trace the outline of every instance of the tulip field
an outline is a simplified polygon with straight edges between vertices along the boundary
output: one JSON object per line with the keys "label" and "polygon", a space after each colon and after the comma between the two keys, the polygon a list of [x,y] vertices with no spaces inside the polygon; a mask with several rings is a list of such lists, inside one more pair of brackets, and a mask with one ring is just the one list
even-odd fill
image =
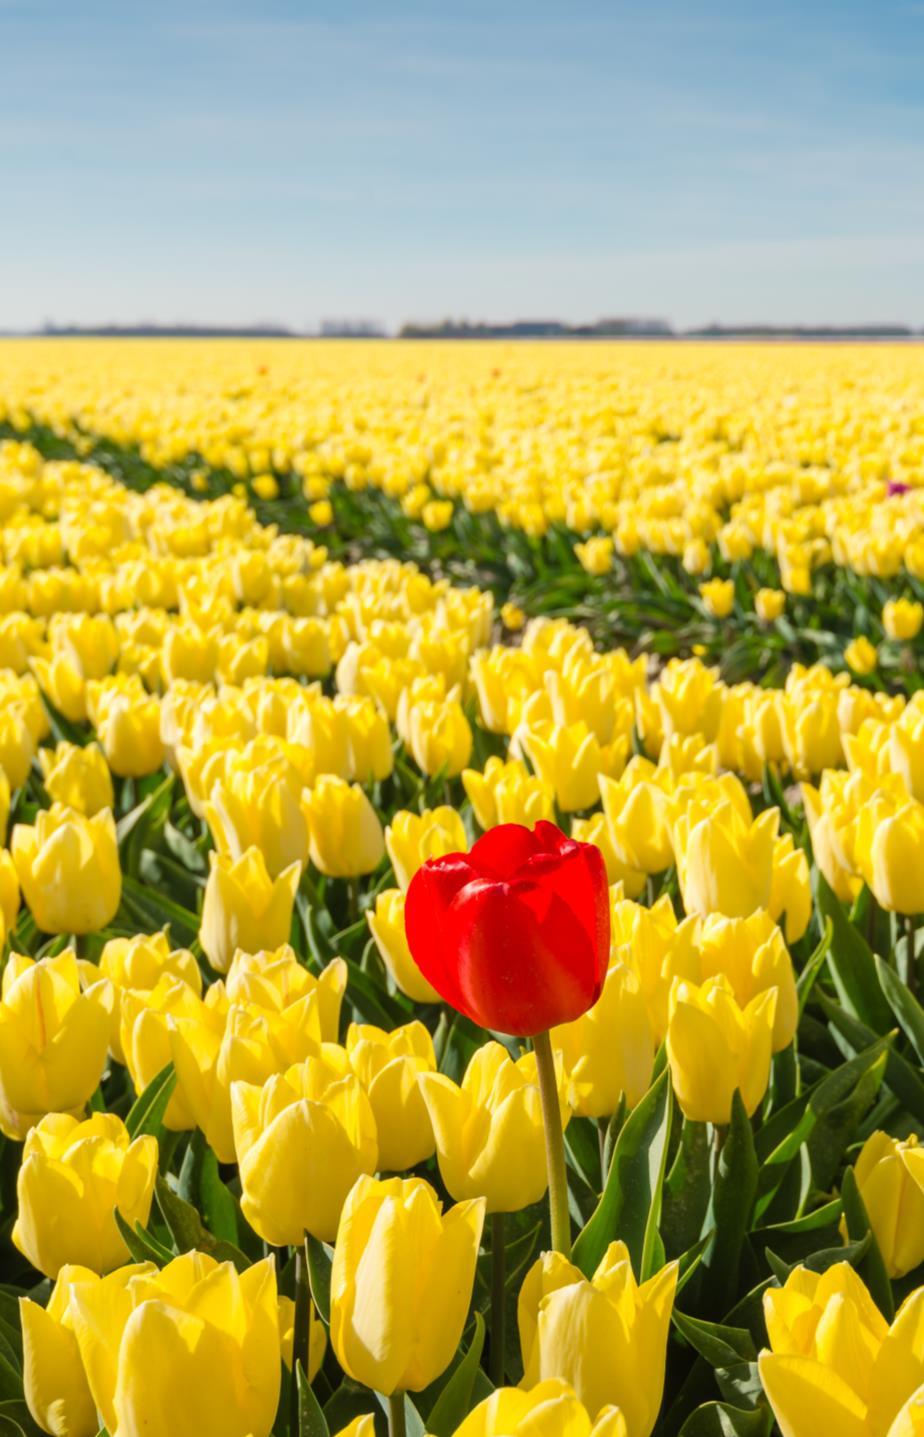
{"label": "tulip field", "polygon": [[5,340],[0,357],[0,1437],[865,1437],[924,1437],[924,382],[924,350],[913,346]]}

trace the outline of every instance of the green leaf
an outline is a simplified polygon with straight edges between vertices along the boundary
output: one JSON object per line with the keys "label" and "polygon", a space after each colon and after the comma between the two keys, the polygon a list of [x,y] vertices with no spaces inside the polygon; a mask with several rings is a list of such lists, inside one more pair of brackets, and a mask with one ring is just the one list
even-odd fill
{"label": "green leaf", "polygon": [[147,1133],[159,1139],[163,1131],[163,1119],[177,1082],[177,1078],[172,1061],[167,1063],[155,1076],[136,1099],[124,1122],[131,1139]]}
{"label": "green leaf", "polygon": [[573,1260],[585,1275],[591,1276],[611,1242],[616,1239],[625,1240],[637,1275],[641,1272],[644,1257],[651,1244],[651,1219],[659,1210],[672,1113],[670,1075],[665,1069],[626,1120],[618,1138],[603,1193],[595,1210],[574,1245]]}
{"label": "green leaf", "polygon": [[844,1172],[841,1189],[844,1218],[848,1239],[861,1240],[868,1235],[870,1239],[869,1248],[857,1268],[875,1302],[890,1324],[895,1312],[892,1289],[885,1263],[874,1232],[852,1167],[848,1167]]}
{"label": "green leaf", "polygon": [[892,967],[877,955],[875,961],[878,979],[883,993],[895,1018],[914,1050],[919,1062],[924,1063],[924,1009]]}
{"label": "green leaf", "polygon": [[709,1402],[698,1407],[687,1419],[680,1431],[680,1437],[767,1437],[772,1428],[772,1415],[767,1407],[744,1409],[732,1406],[723,1402]]}
{"label": "green leaf", "polygon": [[834,938],[834,925],[831,916],[825,916],[824,930],[821,940],[807,961],[797,980],[798,1011],[801,1018],[815,982],[826,960]]}
{"label": "green leaf", "polygon": [[485,1339],[485,1325],[481,1313],[475,1312],[475,1331],[469,1348],[443,1388],[427,1418],[426,1431],[436,1437],[452,1437],[470,1410],[473,1386],[480,1361]]}
{"label": "green leaf", "polygon": [[296,1361],[296,1376],[298,1400],[298,1437],[330,1437],[328,1425],[323,1411],[313,1391],[301,1361]]}
{"label": "green leaf", "polygon": [[330,1296],[332,1260],[333,1250],[310,1235],[306,1235],[305,1244],[309,1283],[313,1303],[323,1322],[329,1326],[330,1320]]}
{"label": "green leaf", "polygon": [[706,1321],[680,1313],[675,1309],[671,1317],[675,1327],[694,1349],[714,1367],[724,1367],[742,1360],[749,1361],[756,1359],[757,1352],[750,1332],[746,1329]]}
{"label": "green leaf", "polygon": [[836,1178],[845,1149],[851,1141],[861,1120],[876,1099],[886,1068],[888,1040],[884,1039],[876,1042],[834,1071],[817,1085],[810,1099],[810,1106],[817,1119],[806,1141],[814,1185],[823,1192],[828,1191]]}
{"label": "green leaf", "polygon": [[[919,1072],[894,1046],[895,1029],[885,1039],[887,1054],[884,1083],[904,1107],[920,1123],[924,1123],[924,1083]],[[858,1055],[876,1042],[876,1035],[868,1027],[822,995],[820,999],[822,1008],[839,1046],[850,1056]]]}
{"label": "green leaf", "polygon": [[134,1262],[153,1262],[161,1268],[171,1261],[178,1255],[162,1245],[138,1223],[132,1229],[117,1208],[114,1214],[116,1223]]}
{"label": "green leaf", "polygon": [[246,1255],[230,1242],[220,1239],[206,1229],[196,1208],[179,1196],[163,1176],[158,1175],[155,1182],[155,1194],[158,1206],[179,1252],[183,1253],[195,1249],[206,1252],[220,1262],[231,1261],[239,1272],[244,1272],[252,1265]]}
{"label": "green leaf", "polygon": [[738,1289],[738,1276],[741,1253],[757,1191],[758,1165],[751,1126],[740,1092],[736,1089],[732,1102],[731,1120],[717,1160],[707,1224],[711,1224],[715,1234],[713,1243],[702,1258],[701,1271],[709,1311],[720,1315],[726,1313]]}
{"label": "green leaf", "polygon": [[866,941],[850,921],[843,906],[820,873],[816,870],[816,896],[819,912],[832,923],[832,941],[827,953],[827,963],[841,1004],[847,1012],[869,1026],[877,1034],[885,1033],[891,1025],[891,1015],[879,984],[872,952]]}

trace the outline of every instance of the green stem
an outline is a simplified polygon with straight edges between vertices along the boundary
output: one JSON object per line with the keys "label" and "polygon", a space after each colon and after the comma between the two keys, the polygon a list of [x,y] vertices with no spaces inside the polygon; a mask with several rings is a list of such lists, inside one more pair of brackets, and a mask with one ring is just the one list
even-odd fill
{"label": "green stem", "polygon": [[497,1388],[504,1385],[506,1333],[506,1253],[504,1212],[491,1214],[491,1244],[492,1266],[491,1300],[490,1371],[491,1380]]}
{"label": "green stem", "polygon": [[406,1437],[406,1427],[404,1393],[399,1392],[388,1395],[388,1427],[389,1437]]}
{"label": "green stem", "polygon": [[568,1208],[568,1191],[564,1143],[554,1058],[549,1033],[545,1031],[533,1037],[545,1134],[552,1248],[570,1259],[571,1253],[570,1224]]}
{"label": "green stem", "polygon": [[354,876],[347,879],[348,905],[348,926],[352,927],[359,921],[359,878]]}
{"label": "green stem", "polygon": [[915,947],[916,927],[915,916],[909,913],[906,917],[906,925],[905,982],[908,989],[912,996],[916,996],[917,976]]}
{"label": "green stem", "polygon": [[297,1373],[299,1362],[308,1372],[308,1355],[310,1312],[310,1298],[305,1246],[303,1242],[295,1248],[295,1306],[293,1322],[293,1342],[290,1423],[291,1437],[299,1437],[299,1403]]}
{"label": "green stem", "polygon": [[601,1117],[597,1119],[597,1132],[601,1177],[601,1189],[606,1186],[607,1172],[607,1155],[606,1151],[607,1141],[607,1129],[608,1125],[606,1119]]}

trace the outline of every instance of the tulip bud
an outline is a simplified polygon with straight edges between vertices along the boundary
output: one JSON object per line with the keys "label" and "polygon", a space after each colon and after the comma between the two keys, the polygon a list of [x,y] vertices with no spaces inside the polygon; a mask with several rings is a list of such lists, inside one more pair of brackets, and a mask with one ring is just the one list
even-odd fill
{"label": "tulip bud", "polygon": [[770,624],[779,618],[784,612],[787,597],[783,591],[770,588],[760,588],[755,595],[755,611],[762,624]]}
{"label": "tulip bud", "polygon": [[308,824],[310,839],[309,853],[312,864],[324,875],[341,878],[353,878],[370,873],[377,867],[384,854],[384,840],[379,818],[363,789],[357,784],[351,785],[335,775],[322,774],[304,795],[303,808]]}
{"label": "tulip bud", "polygon": [[315,1057],[269,1078],[262,1087],[242,1081],[232,1082],[231,1093],[234,1145],[240,1170],[243,1214],[262,1238],[275,1246],[301,1242],[305,1231],[328,1243],[334,1239],[345,1199],[358,1176],[374,1172],[378,1159],[375,1119],[369,1098],[355,1077],[334,1066],[329,1058]]}
{"label": "tulip bud", "polygon": [[146,1264],[123,1268],[95,1282],[77,1282],[70,1287],[70,1311],[92,1396],[106,1429],[123,1437],[270,1437],[278,1406],[281,1372],[279,1311],[273,1258],[265,1259],[239,1274],[230,1262],[220,1264],[202,1252],[190,1252],[169,1262],[160,1272]]}
{"label": "tulip bud", "polygon": [[630,871],[653,875],[664,871],[674,861],[669,824],[669,797],[653,766],[642,758],[633,758],[620,779],[615,781],[604,776],[599,778],[599,786],[607,828],[615,855]]}
{"label": "tulip bud", "polygon": [[317,1014],[319,1037],[322,1041],[337,1043],[341,1006],[347,983],[347,966],[342,958],[335,958],[316,976],[300,961],[289,944],[283,944],[278,949],[250,954],[237,950],[224,981],[225,991],[229,1002],[254,1005],[275,1012],[288,1008],[313,994],[313,1006]]}
{"label": "tulip bud", "polygon": [[853,672],[859,676],[864,677],[874,672],[878,664],[878,651],[866,636],[860,635],[852,640],[845,648],[843,653],[844,661]]}
{"label": "tulip bud", "polygon": [[902,1142],[881,1131],[876,1131],[866,1141],[855,1163],[855,1176],[873,1232],[891,1278],[901,1278],[924,1261],[924,1153],[914,1133]]}
{"label": "tulip bud", "polygon": [[406,890],[416,872],[427,860],[440,858],[451,853],[464,852],[468,847],[468,840],[460,814],[452,807],[446,805],[418,814],[405,810],[397,811],[385,831],[385,844],[399,887]]}
{"label": "tulip bud", "polygon": [[729,616],[733,610],[735,594],[733,581],[715,578],[701,584],[698,589],[706,612],[712,617],[718,619],[723,619]]}
{"label": "tulip bud", "polygon": [[672,987],[667,1035],[667,1053],[674,1090],[684,1115],[691,1120],[722,1125],[730,1122],[734,1092],[738,1089],[749,1117],[763,1098],[768,1083],[777,995],[775,987],[760,993],[743,1008],[735,1000],[731,985],[724,976],[708,979],[700,986],[678,979]]}
{"label": "tulip bud", "polygon": [[650,1086],[655,1054],[655,1042],[638,980],[628,968],[618,965],[609,968],[601,996],[593,1007],[575,1021],[552,1030],[552,1047],[560,1052],[568,1082],[570,1105],[577,1116],[598,1118],[616,1113],[623,1095],[630,1108],[635,1106]]}
{"label": "tulip bud", "polygon": [[125,694],[113,696],[105,705],[96,726],[99,741],[112,772],[120,777],[142,777],[156,772],[164,762],[164,748],[160,735],[160,701],[153,695],[142,696]]}
{"label": "tulip bud", "polygon": [[121,874],[114,821],[110,809],[102,810],[90,818],[56,803],[49,809],[38,811],[34,825],[17,824],[12,831],[11,850],[23,894],[39,928],[46,933],[88,934],[105,927],[115,917],[121,898]]}
{"label": "tulip bud", "polygon": [[93,742],[82,747],[62,741],[53,751],[47,748],[39,748],[38,753],[45,788],[54,803],[59,803],[91,817],[103,809],[114,807],[113,789],[109,767],[99,746]]}
{"label": "tulip bud", "polygon": [[547,788],[554,792],[556,804],[564,812],[572,812],[595,806],[599,793],[599,787],[603,776],[614,778],[623,772],[628,754],[629,741],[623,734],[606,745],[602,745],[595,734],[582,719],[567,725],[557,725],[551,720],[526,729],[522,735],[522,744],[537,774]]}
{"label": "tulip bud", "polygon": [[624,1415],[619,1408],[610,1405],[603,1408],[595,1422],[567,1382],[551,1378],[536,1384],[528,1393],[519,1388],[500,1388],[476,1406],[456,1431],[455,1437],[563,1437],[631,1437]]}
{"label": "tulip bud", "polygon": [[[921,883],[921,866],[924,861],[924,805],[912,800],[872,824],[865,872],[877,902],[890,911],[913,916],[924,911],[924,888]],[[861,822],[872,819],[872,812],[866,809]]]}
{"label": "tulip bud", "polygon": [[586,541],[574,544],[574,552],[584,570],[592,576],[601,576],[610,572],[613,565],[614,544],[612,538],[607,536],[594,536]]}
{"label": "tulip bud", "polygon": [[[384,1394],[423,1390],[445,1370],[458,1350],[469,1309],[484,1215],[482,1201],[462,1202],[443,1214],[434,1190],[421,1179],[359,1179],[347,1198],[338,1232],[331,1277],[331,1342],[341,1366],[350,1377]],[[393,1261],[396,1253],[413,1253],[413,1261]]]}
{"label": "tulip bud", "polygon": [[256,847],[262,853],[269,876],[274,879],[293,863],[304,864],[308,854],[308,824],[302,808],[302,789],[293,768],[284,774],[262,766],[246,769],[240,766],[215,783],[202,810],[212,832],[218,852],[233,861],[239,859],[249,847]]}
{"label": "tulip bud", "polygon": [[299,863],[293,863],[272,881],[260,850],[250,847],[236,860],[217,853],[210,854],[211,866],[204,897],[199,938],[209,962],[217,972],[226,972],[237,949],[251,952],[275,948],[288,941],[295,897],[301,871]]}
{"label": "tulip bud", "polygon": [[380,1172],[403,1172],[433,1155],[435,1144],[431,1123],[418,1080],[424,1074],[436,1072],[436,1060],[430,1033],[420,1022],[413,1022],[388,1032],[371,1025],[350,1024],[345,1048],[352,1068],[369,1097],[377,1127]]}
{"label": "tulip bud", "polygon": [[96,1407],[90,1392],[74,1330],[74,1320],[69,1305],[71,1285],[81,1281],[93,1282],[97,1274],[88,1269],[72,1266],[63,1266],[45,1308],[29,1298],[19,1298],[19,1304],[23,1343],[23,1389],[29,1412],[42,1430],[54,1437],[94,1437],[99,1429]]}
{"label": "tulip bud", "polygon": [[[470,1060],[460,1087],[442,1074],[423,1075],[419,1084],[430,1116],[443,1181],[454,1200],[485,1197],[488,1212],[514,1212],[540,1201],[548,1187],[543,1124],[535,1055],[529,1052],[515,1062],[500,1043],[490,1042],[483,1045]],[[558,1065],[560,1107],[563,1128],[571,1115],[564,1094],[564,1074]],[[510,1160],[511,1152],[518,1154],[515,1163]]]}
{"label": "tulip bud", "polygon": [[430,777],[442,772],[446,778],[456,777],[468,765],[472,749],[472,732],[460,701],[449,699],[431,701],[425,700],[410,705],[407,721],[407,744],[414,761],[423,773]]}
{"label": "tulip bud", "polygon": [[524,1369],[523,1386],[528,1390],[554,1376],[569,1383],[593,1420],[612,1403],[621,1408],[629,1437],[650,1437],[661,1404],[668,1334],[679,1266],[672,1261],[641,1286],[637,1284],[624,1242],[611,1243],[590,1281],[558,1252],[545,1253],[534,1263],[523,1282],[518,1301],[518,1325]]}
{"label": "tulip bud", "polygon": [[463,771],[462,782],[480,828],[486,830],[499,824],[515,822],[528,826],[542,819],[552,820],[554,805],[554,792],[541,778],[529,774],[524,764],[518,760],[505,761],[493,755],[487,761],[483,774],[470,768]]}
{"label": "tulip bud", "polygon": [[26,1138],[17,1184],[18,1216],[11,1236],[15,1245],[39,1271],[54,1279],[65,1264],[76,1263],[102,1274],[128,1260],[130,1255],[114,1218],[117,1209],[130,1227],[148,1222],[159,1155],[156,1138],[144,1135],[132,1142],[122,1120],[114,1114],[96,1113],[83,1122],[65,1113],[51,1113],[40,1120]]}
{"label": "tulip bud", "polygon": [[439,994],[425,979],[411,956],[405,930],[405,894],[398,888],[382,890],[377,896],[375,910],[367,910],[366,918],[378,951],[397,989],[419,1003],[439,1002]]}
{"label": "tulip bud", "polygon": [[894,641],[909,642],[916,638],[924,622],[924,606],[919,602],[900,597],[886,602],[882,611],[883,626],[888,637]]}
{"label": "tulip bud", "polygon": [[769,906],[773,873],[773,860],[779,822],[779,810],[769,808],[748,826],[729,802],[701,813],[695,808],[682,814],[675,820],[673,834],[679,882],[686,912],[704,915],[716,912],[732,917],[745,916]]}
{"label": "tulip bud", "polygon": [[13,1128],[11,1135],[21,1139],[35,1121],[46,1113],[78,1111],[85,1105],[100,1082],[106,1060],[109,1020],[98,983],[82,994],[77,960],[70,950],[56,957],[37,961],[12,953],[4,970],[0,1008],[0,1099],[10,1112],[4,1115]]}

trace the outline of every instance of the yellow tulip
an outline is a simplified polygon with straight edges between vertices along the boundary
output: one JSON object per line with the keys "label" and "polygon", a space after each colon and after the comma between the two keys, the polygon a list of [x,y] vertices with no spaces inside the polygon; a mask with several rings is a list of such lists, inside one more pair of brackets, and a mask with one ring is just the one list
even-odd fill
{"label": "yellow tulip", "polygon": [[31,1125],[47,1112],[75,1112],[84,1106],[97,1087],[105,1067],[109,1022],[100,984],[81,992],[78,964],[73,952],[67,951],[58,956],[35,961],[14,953],[8,959],[3,975],[0,1009],[0,1099],[5,1110],[3,1129],[21,1140]]}
{"label": "yellow tulip", "polygon": [[189,680],[205,683],[212,680],[218,660],[218,634],[212,630],[204,630],[193,624],[176,623],[166,631],[161,651],[161,661],[164,677],[168,685],[180,680]]}
{"label": "yellow tulip", "polygon": [[620,780],[614,780],[601,775],[599,785],[607,828],[616,857],[631,870],[653,875],[664,871],[674,860],[669,824],[669,794],[657,779],[654,766],[641,757],[635,757],[630,762]]}
{"label": "yellow tulip", "polygon": [[467,851],[469,845],[461,815],[448,804],[417,814],[407,810],[398,810],[385,830],[385,846],[400,888],[405,891],[418,868],[428,859],[441,857],[449,853]]}
{"label": "yellow tulip", "polygon": [[[471,1058],[460,1086],[443,1074],[425,1074],[418,1080],[432,1123],[441,1177],[454,1200],[485,1197],[488,1212],[514,1212],[541,1200],[547,1185],[543,1124],[535,1057],[531,1052],[514,1061],[501,1043],[487,1042]],[[563,1125],[569,1116],[566,1100],[560,1095]],[[563,1087],[563,1075],[559,1066],[559,1085]]]}
{"label": "yellow tulip", "polygon": [[699,592],[707,613],[712,617],[718,619],[723,619],[729,616],[733,610],[735,593],[733,580],[721,580],[716,578],[699,585]]}
{"label": "yellow tulip", "polygon": [[293,863],[273,880],[270,876],[260,849],[250,847],[236,860],[217,853],[210,854],[210,871],[205,890],[199,936],[202,947],[213,969],[225,973],[237,949],[254,952],[264,948],[273,949],[288,941],[295,898],[301,871],[299,863]]}
{"label": "yellow tulip", "polygon": [[718,678],[718,671],[704,666],[698,658],[685,659],[672,659],[665,665],[651,691],[660,713],[664,737],[668,738],[675,733],[691,734],[700,733],[709,743],[715,739],[720,722],[725,690]]}
{"label": "yellow tulip", "polygon": [[347,966],[342,958],[335,958],[316,976],[299,961],[293,949],[286,943],[277,949],[250,954],[237,950],[224,980],[225,993],[230,1001],[279,1012],[313,994],[312,1006],[316,1008],[320,1040],[327,1042],[337,1042],[341,1007],[347,983]]}
{"label": "yellow tulip", "polygon": [[473,769],[465,769],[462,774],[462,782],[478,823],[484,831],[500,824],[517,823],[531,828],[537,821],[553,819],[554,792],[540,777],[529,774],[524,764],[518,760],[505,761],[496,756],[490,756],[482,773]]}
{"label": "yellow tulip", "polygon": [[352,878],[371,873],[377,867],[385,852],[384,838],[379,817],[363,789],[357,784],[349,784],[335,775],[321,775],[304,795],[303,808],[308,823],[310,860],[318,870],[329,877]]}
{"label": "yellow tulip", "polygon": [[571,1387],[559,1379],[551,1378],[535,1385],[527,1392],[519,1388],[501,1388],[477,1405],[456,1430],[455,1437],[630,1437],[626,1419],[618,1407],[605,1406],[594,1421]]}
{"label": "yellow tulip", "polygon": [[368,1094],[375,1119],[378,1138],[378,1168],[386,1172],[403,1172],[434,1155],[435,1145],[431,1122],[418,1080],[422,1074],[436,1073],[436,1060],[431,1037],[424,1025],[416,1021],[387,1032],[372,1025],[351,1024],[347,1034],[346,1049],[352,1069]]}
{"label": "yellow tulip", "polygon": [[405,896],[401,889],[391,888],[378,893],[374,910],[367,910],[366,918],[380,956],[397,989],[420,1004],[440,1002],[440,996],[422,975],[411,955],[406,935],[404,915]]}
{"label": "yellow tulip", "polygon": [[678,978],[671,991],[666,1045],[674,1092],[685,1116],[694,1121],[724,1125],[730,1121],[734,1091],[738,1089],[749,1117],[756,1110],[766,1091],[769,1077],[777,995],[775,987],[758,994],[743,1008],[736,1000],[729,979],[719,976],[696,985]]}
{"label": "yellow tulip", "polygon": [[521,743],[538,776],[549,790],[553,791],[559,808],[564,812],[572,812],[596,806],[602,777],[616,778],[624,771],[628,754],[629,740],[623,734],[607,745],[602,745],[584,719],[565,725],[548,721],[523,731]]}
{"label": "yellow tulip", "polygon": [[116,695],[106,704],[96,727],[97,736],[112,772],[120,777],[141,777],[156,772],[164,762],[165,752],[160,735],[160,702],[155,696]]}
{"label": "yellow tulip", "polygon": [[894,641],[909,642],[916,638],[924,622],[924,604],[901,597],[897,599],[887,601],[882,610],[882,621],[887,636]]}
{"label": "yellow tulip", "polygon": [[812,914],[812,892],[808,859],[803,847],[796,847],[791,833],[784,833],[777,838],[773,852],[771,890],[767,907],[770,917],[776,922],[782,921],[787,943],[797,943],[807,930]]}
{"label": "yellow tulip", "polygon": [[695,806],[677,818],[673,828],[673,840],[680,886],[685,912],[705,915],[716,912],[732,917],[746,917],[758,909],[769,907],[773,874],[773,860],[779,822],[779,810],[769,808],[748,825],[729,802],[699,812]]}
{"label": "yellow tulip", "polygon": [[615,1114],[624,1094],[628,1106],[633,1108],[650,1086],[655,1054],[655,1042],[638,979],[630,969],[617,964],[608,970],[601,996],[595,1005],[577,1021],[552,1029],[552,1045],[561,1055],[568,1082],[570,1105],[576,1115],[597,1118]]}
{"label": "yellow tulip", "polygon": [[260,1236],[275,1246],[301,1242],[305,1230],[325,1242],[334,1240],[345,1198],[358,1176],[374,1172],[378,1159],[376,1125],[370,1100],[355,1076],[334,1065],[329,1058],[315,1057],[269,1078],[262,1087],[238,1080],[231,1087],[233,1133],[242,1186],[242,1212]]}
{"label": "yellow tulip", "polygon": [[782,1051],[793,1040],[798,1020],[798,999],[793,965],[781,931],[765,910],[758,910],[746,918],[728,918],[717,913],[706,918],[688,920],[678,928],[675,943],[665,965],[672,976],[687,979],[697,984],[722,975],[727,979],[738,1005],[743,1009],[755,997],[772,989],[777,995],[772,1047],[774,1052]]}
{"label": "yellow tulip", "polygon": [[843,656],[845,662],[853,672],[862,677],[874,672],[878,664],[878,653],[874,645],[864,635],[855,638],[845,647]]}
{"label": "yellow tulip", "polygon": [[860,816],[858,844],[864,856],[864,874],[878,902],[890,911],[911,916],[924,912],[924,888],[921,883],[921,866],[924,861],[924,805],[912,800],[892,812],[877,812],[875,807],[863,810]]}
{"label": "yellow tulip", "polygon": [[[121,989],[118,999],[119,1033],[118,1047],[137,1094],[141,1093],[172,1059],[172,1030],[180,1017],[199,1019],[204,1005],[196,990],[170,972],[164,972],[150,990]],[[195,1121],[182,1087],[178,1084],[169,1100],[164,1119],[165,1126],[172,1131],[185,1131],[195,1127]],[[214,984],[209,993],[218,991]]]}
{"label": "yellow tulip", "polygon": [[[483,1222],[483,1201],[462,1202],[444,1214],[432,1188],[420,1179],[378,1181],[367,1177],[358,1180],[346,1200],[337,1237],[331,1277],[331,1342],[341,1366],[350,1377],[386,1395],[424,1389],[444,1371],[457,1352],[468,1313]],[[413,1261],[394,1261],[395,1253],[413,1253]]]}
{"label": "yellow tulip", "polygon": [[430,778],[442,772],[446,778],[456,777],[467,765],[471,756],[473,739],[470,726],[460,702],[452,699],[422,700],[411,704],[407,718],[407,746],[418,768]]}
{"label": "yellow tulip", "polygon": [[592,1419],[612,1405],[621,1408],[628,1437],[650,1437],[661,1404],[668,1334],[678,1272],[677,1262],[670,1263],[643,1284],[637,1284],[624,1242],[611,1243],[590,1281],[560,1253],[545,1253],[534,1263],[523,1282],[518,1301],[518,1323],[526,1389],[555,1376],[570,1384]]}
{"label": "yellow tulip", "polygon": [[18,1213],[11,1237],[15,1245],[40,1272],[53,1279],[66,1264],[77,1263],[96,1272],[105,1272],[127,1261],[130,1255],[115,1221],[116,1209],[130,1226],[148,1221],[157,1169],[158,1147],[156,1139],[146,1135],[131,1141],[122,1120],[114,1114],[95,1113],[83,1121],[64,1113],[53,1113],[43,1117],[26,1138],[17,1184]]}
{"label": "yellow tulip", "polygon": [[49,636],[56,651],[65,654],[86,679],[99,680],[109,673],[115,664],[119,650],[119,639],[112,621],[107,615],[73,614],[61,613],[53,616],[49,625]]}
{"label": "yellow tulip", "polygon": [[198,964],[192,953],[184,949],[171,950],[166,932],[107,940],[97,964],[81,963],[81,969],[84,986],[98,978],[106,981],[112,986],[111,1002],[106,1001],[111,1010],[110,1051],[117,1062],[124,1063],[120,1037],[121,1025],[121,994],[123,989],[131,989],[138,993],[151,992],[165,974],[186,984],[197,996],[201,994],[202,978]]}
{"label": "yellow tulip", "polygon": [[24,1296],[19,1301],[23,1346],[23,1389],[29,1412],[39,1426],[53,1437],[94,1437],[100,1428],[97,1412],[87,1381],[74,1329],[74,1320],[70,1310],[71,1285],[81,1281],[94,1282],[96,1274],[88,1269],[65,1265],[60,1271],[46,1307]]}
{"label": "yellow tulip", "polygon": [[784,611],[787,597],[783,591],[769,588],[760,588],[755,595],[755,611],[762,623],[769,624],[778,619]]}
{"label": "yellow tulip", "polygon": [[63,653],[58,652],[47,658],[38,656],[31,659],[30,664],[41,689],[53,706],[64,718],[73,723],[81,723],[87,719],[86,692],[86,679],[80,667]]}
{"label": "yellow tulip", "polygon": [[59,803],[91,817],[103,809],[114,807],[113,789],[109,767],[99,746],[93,743],[81,747],[67,742],[60,742],[54,750],[39,748],[38,753],[45,788],[54,803]]}
{"label": "yellow tulip", "polygon": [[308,826],[302,806],[302,787],[293,768],[284,773],[262,766],[245,769],[238,765],[214,784],[203,807],[203,814],[210,828],[218,852],[232,860],[239,859],[250,846],[261,850],[270,877],[274,879],[293,863],[303,864],[307,858],[309,841]]}
{"label": "yellow tulip", "polygon": [[273,1258],[267,1258],[239,1274],[230,1262],[220,1264],[202,1252],[190,1252],[173,1260],[160,1271],[147,1264],[123,1268],[93,1283],[77,1281],[70,1288],[70,1314],[93,1399],[107,1430],[121,1437],[269,1437],[278,1407],[281,1368],[279,1311]]}
{"label": "yellow tulip", "polygon": [[0,919],[8,930],[15,926],[20,906],[20,890],[18,876],[12,856],[8,850],[0,849]]}
{"label": "yellow tulip", "polygon": [[824,800],[823,792],[809,784],[803,783],[801,787],[804,809],[809,829],[814,860],[818,868],[838,898],[844,903],[852,903],[862,887],[862,879],[854,872],[846,860],[841,836],[833,807]]}
{"label": "yellow tulip", "polygon": [[866,1141],[855,1163],[855,1176],[872,1229],[891,1278],[901,1278],[924,1261],[924,1153],[914,1133],[902,1142],[881,1131],[876,1131]]}
{"label": "yellow tulip", "polygon": [[38,812],[34,825],[17,824],[13,829],[10,848],[24,897],[39,928],[46,933],[88,934],[106,926],[115,916],[121,899],[121,874],[114,821],[110,809],[102,810],[90,818],[58,803]]}

